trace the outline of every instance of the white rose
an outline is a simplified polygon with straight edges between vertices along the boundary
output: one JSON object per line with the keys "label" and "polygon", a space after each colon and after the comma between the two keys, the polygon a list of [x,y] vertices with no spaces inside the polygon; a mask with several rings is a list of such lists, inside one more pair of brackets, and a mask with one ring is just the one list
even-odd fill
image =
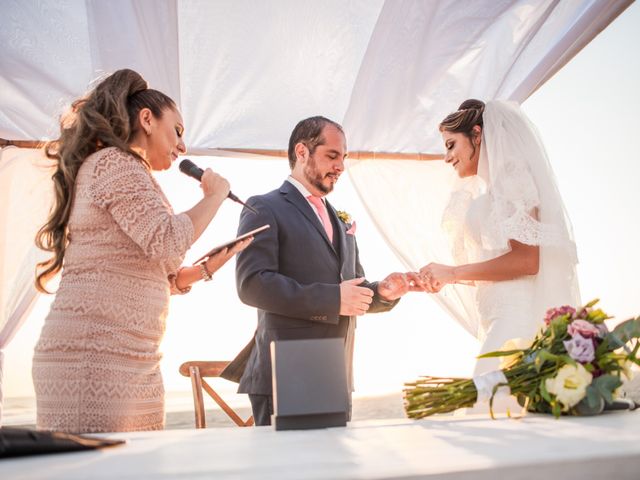
{"label": "white rose", "polygon": [[[522,350],[526,349],[530,347],[532,343],[532,339],[525,339],[518,337],[506,341],[500,349],[500,351]],[[520,358],[522,358],[522,353],[518,353],[507,356],[500,357],[500,364],[499,369],[504,370],[509,367],[515,365]]]}
{"label": "white rose", "polygon": [[637,373],[635,370],[635,364],[627,360],[620,360],[619,363],[622,368],[622,373],[627,380],[629,381],[633,380],[633,379]]}
{"label": "white rose", "polygon": [[548,392],[556,395],[557,400],[563,405],[563,411],[566,411],[580,402],[584,397],[586,393],[586,389],[591,383],[593,376],[580,364],[574,365],[564,365],[558,372],[556,377],[546,379],[545,384]]}

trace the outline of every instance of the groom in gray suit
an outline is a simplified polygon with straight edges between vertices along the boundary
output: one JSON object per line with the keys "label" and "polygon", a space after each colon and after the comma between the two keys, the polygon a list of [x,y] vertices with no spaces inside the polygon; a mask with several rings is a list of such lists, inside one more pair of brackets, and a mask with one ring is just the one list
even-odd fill
{"label": "groom in gray suit", "polygon": [[409,289],[407,276],[395,272],[381,282],[367,282],[359,260],[354,225],[335,210],[324,197],[331,192],[343,171],[347,151],[345,135],[340,125],[319,115],[299,122],[291,134],[288,151],[291,174],[280,188],[266,194],[250,198],[247,203],[259,212],[255,215],[245,208],[241,215],[238,235],[268,223],[271,228],[257,235],[249,248],[238,254],[236,270],[237,291],[243,303],[257,307],[258,325],[254,339],[229,368],[242,372],[238,392],[249,394],[256,425],[269,425],[273,411],[270,347],[271,341],[300,339],[345,338],[347,380],[352,391],[352,362],[356,316],[369,312],[389,311]]}

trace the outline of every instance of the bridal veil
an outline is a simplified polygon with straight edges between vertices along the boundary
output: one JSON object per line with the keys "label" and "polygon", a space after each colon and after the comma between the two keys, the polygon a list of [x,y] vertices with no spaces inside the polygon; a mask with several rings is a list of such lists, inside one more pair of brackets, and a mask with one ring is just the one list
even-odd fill
{"label": "bridal veil", "polygon": [[[459,264],[486,259],[481,252],[509,251],[509,239],[540,247],[539,271],[534,281],[533,316],[541,321],[547,308],[568,304],[577,306],[580,302],[576,268],[577,260],[576,247],[570,222],[558,188],[556,179],[535,126],[529,121],[516,102],[491,101],[486,104],[483,116],[484,128],[477,176],[457,181],[443,215],[442,226],[450,238],[454,260]],[[487,212],[480,225],[476,226],[475,238],[469,238],[469,206],[481,195],[485,195]]]}

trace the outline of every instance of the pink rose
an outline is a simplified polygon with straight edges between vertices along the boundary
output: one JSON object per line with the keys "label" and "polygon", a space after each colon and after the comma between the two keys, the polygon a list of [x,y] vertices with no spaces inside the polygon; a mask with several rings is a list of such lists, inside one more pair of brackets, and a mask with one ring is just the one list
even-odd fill
{"label": "pink rose", "polygon": [[593,324],[585,320],[577,319],[569,324],[567,330],[569,334],[573,337],[580,335],[586,338],[590,338],[599,336],[600,332],[597,327]]}
{"label": "pink rose", "polygon": [[569,340],[563,342],[569,356],[577,362],[586,363],[593,361],[595,357],[595,351],[593,341],[591,338],[586,338],[577,333]]}
{"label": "pink rose", "polygon": [[549,325],[554,318],[568,314],[572,316],[577,312],[573,307],[569,306],[561,306],[563,307],[552,308],[547,311],[544,320],[546,325]]}

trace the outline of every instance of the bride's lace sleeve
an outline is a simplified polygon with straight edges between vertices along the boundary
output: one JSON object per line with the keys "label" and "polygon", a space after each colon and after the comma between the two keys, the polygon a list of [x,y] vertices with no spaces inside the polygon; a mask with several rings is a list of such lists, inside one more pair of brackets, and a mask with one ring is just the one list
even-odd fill
{"label": "bride's lace sleeve", "polygon": [[[485,147],[483,151],[488,172],[488,193],[490,200],[490,213],[482,237],[485,248],[498,249],[507,247],[509,240],[515,240],[528,245],[551,246],[565,246],[570,239],[563,215],[563,207],[555,185],[553,173],[548,166],[548,160],[534,128],[515,108],[507,104],[502,106],[489,103],[485,111]],[[501,107],[499,112],[493,112],[497,107]],[[555,200],[556,205],[548,205]]]}
{"label": "bride's lace sleeve", "polygon": [[125,234],[131,238],[148,257],[175,263],[173,259],[181,259],[191,244],[194,232],[192,222],[186,214],[175,215],[154,184],[146,167],[131,155],[114,148],[107,148],[96,162],[93,174],[93,180],[89,190],[93,202],[98,206],[107,210]]}

